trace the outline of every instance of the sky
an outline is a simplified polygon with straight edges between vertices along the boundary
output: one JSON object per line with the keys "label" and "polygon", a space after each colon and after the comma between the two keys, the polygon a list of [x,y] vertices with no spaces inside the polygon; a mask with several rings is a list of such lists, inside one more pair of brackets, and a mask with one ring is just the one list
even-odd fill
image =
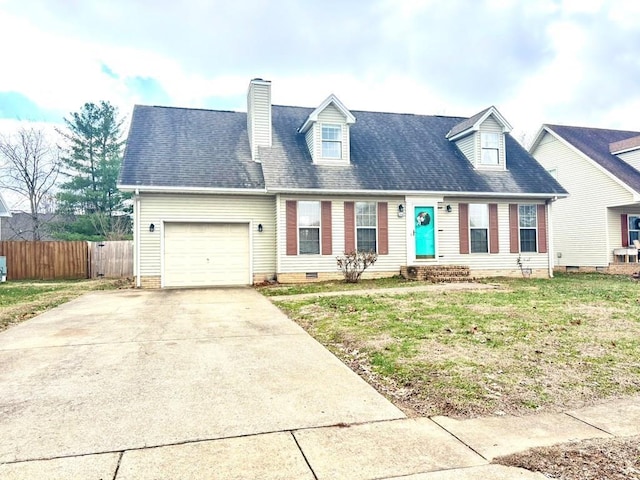
{"label": "sky", "polygon": [[543,123],[587,126],[640,131],[640,0],[305,0],[0,0],[0,133],[30,121],[46,127],[59,125],[86,102],[110,101],[125,119],[130,117],[134,104],[159,105],[246,111],[246,91],[251,78],[271,80],[273,104],[316,107],[332,92],[350,109],[469,117],[493,104],[514,128],[512,135],[528,144]]}

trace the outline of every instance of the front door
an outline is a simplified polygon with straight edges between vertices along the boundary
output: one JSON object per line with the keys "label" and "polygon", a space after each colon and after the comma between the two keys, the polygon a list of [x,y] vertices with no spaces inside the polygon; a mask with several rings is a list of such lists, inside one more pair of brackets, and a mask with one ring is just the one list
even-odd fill
{"label": "front door", "polygon": [[434,207],[416,206],[414,209],[414,219],[415,245],[416,259],[435,259],[435,233],[434,222]]}

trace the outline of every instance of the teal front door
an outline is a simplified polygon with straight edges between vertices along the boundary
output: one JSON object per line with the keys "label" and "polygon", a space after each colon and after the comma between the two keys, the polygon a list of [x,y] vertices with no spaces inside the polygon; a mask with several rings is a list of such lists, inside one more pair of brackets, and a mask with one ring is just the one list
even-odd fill
{"label": "teal front door", "polygon": [[414,209],[414,219],[415,245],[416,259],[431,259],[435,258],[435,244],[434,211],[434,207],[415,206]]}

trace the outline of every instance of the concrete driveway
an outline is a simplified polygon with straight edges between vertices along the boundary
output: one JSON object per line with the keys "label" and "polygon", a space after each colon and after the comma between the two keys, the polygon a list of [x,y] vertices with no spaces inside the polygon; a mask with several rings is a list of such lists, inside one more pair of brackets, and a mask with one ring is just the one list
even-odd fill
{"label": "concrete driveway", "polygon": [[[123,291],[91,293],[8,330],[0,334],[0,464],[125,451],[192,442],[322,426],[404,418],[403,414],[255,291],[248,289]],[[276,433],[273,440],[294,443],[291,436],[281,439]],[[109,454],[103,459],[108,463],[114,460]]]}

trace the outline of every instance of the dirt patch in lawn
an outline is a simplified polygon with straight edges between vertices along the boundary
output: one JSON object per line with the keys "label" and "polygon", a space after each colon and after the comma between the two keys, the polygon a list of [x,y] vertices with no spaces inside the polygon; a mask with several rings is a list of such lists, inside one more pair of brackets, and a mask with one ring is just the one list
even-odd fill
{"label": "dirt patch in lawn", "polygon": [[640,436],[624,438],[591,440],[532,449],[524,452],[496,458],[492,463],[524,468],[535,472],[539,472],[550,478],[569,480],[640,480]]}

